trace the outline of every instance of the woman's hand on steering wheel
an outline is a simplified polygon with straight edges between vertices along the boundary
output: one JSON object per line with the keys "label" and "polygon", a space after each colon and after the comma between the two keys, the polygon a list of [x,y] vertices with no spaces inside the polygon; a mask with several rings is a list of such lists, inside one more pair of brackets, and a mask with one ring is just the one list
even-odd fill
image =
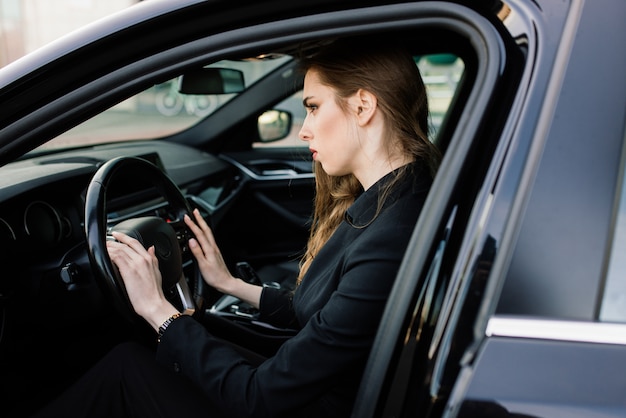
{"label": "woman's hand on steering wheel", "polygon": [[119,232],[113,232],[113,237],[118,241],[107,241],[107,249],[111,260],[118,268],[131,303],[136,313],[143,317],[155,330],[169,317],[178,312],[176,308],[165,298],[162,288],[162,278],[159,268],[154,246],[152,246],[146,250],[139,241]]}

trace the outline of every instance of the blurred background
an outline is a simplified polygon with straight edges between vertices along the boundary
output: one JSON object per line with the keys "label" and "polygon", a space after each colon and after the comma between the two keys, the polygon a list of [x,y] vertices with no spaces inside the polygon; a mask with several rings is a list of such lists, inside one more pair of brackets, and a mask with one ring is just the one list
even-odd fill
{"label": "blurred background", "polygon": [[28,53],[86,24],[123,9],[142,0],[0,0],[0,68]]}

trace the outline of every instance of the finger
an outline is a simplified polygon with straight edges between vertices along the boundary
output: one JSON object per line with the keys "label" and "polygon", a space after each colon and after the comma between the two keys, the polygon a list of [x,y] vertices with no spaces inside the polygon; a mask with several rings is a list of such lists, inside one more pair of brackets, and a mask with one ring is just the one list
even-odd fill
{"label": "finger", "polygon": [[183,217],[183,219],[185,223],[192,231],[195,235],[199,235],[197,234],[201,232],[201,230],[198,225],[196,225],[192,219],[186,214]]}
{"label": "finger", "polygon": [[193,214],[195,221],[187,214],[184,215],[184,219],[186,224],[195,231],[199,231],[204,232],[209,230],[208,226],[201,215],[197,209],[193,210]]}
{"label": "finger", "polygon": [[131,255],[127,251],[131,251],[127,245],[115,242],[108,241],[106,244],[108,253],[113,263],[119,266],[120,263],[124,263],[128,264],[131,259]]}
{"label": "finger", "polygon": [[189,243],[189,247],[192,253],[196,259],[199,263],[201,265],[206,262],[205,255],[205,254],[202,248],[198,242],[195,238],[191,238],[188,242]]}
{"label": "finger", "polygon": [[187,225],[193,234],[195,238],[191,238],[189,242],[193,239],[195,239],[196,244],[197,244],[201,247],[208,247],[209,243],[201,229],[198,227],[188,215],[184,215],[184,220]]}
{"label": "finger", "polygon": [[158,263],[158,259],[156,258],[154,246],[153,246],[146,250],[135,240],[139,245],[139,249],[142,253],[138,253],[135,248],[132,248],[128,245],[122,242],[107,241],[107,246],[111,260],[118,268],[122,274],[123,279],[126,274],[136,274],[142,270],[141,264],[154,272],[159,272]]}
{"label": "finger", "polygon": [[143,260],[147,260],[151,262],[152,257],[139,241],[136,240],[123,234],[113,233],[119,242],[115,242],[111,241],[107,242],[107,247],[116,250],[114,251],[120,255],[117,257],[122,257],[129,262],[140,262]]}
{"label": "finger", "polygon": [[215,245],[215,242],[213,234],[211,229],[202,216],[199,210],[195,209],[193,212],[194,217],[197,223],[212,245]]}
{"label": "finger", "polygon": [[211,247],[216,246],[215,241],[211,231],[209,227],[203,222],[206,229],[200,227],[187,215],[185,215],[184,219],[186,223],[189,227],[202,248],[205,252]]}
{"label": "finger", "polygon": [[152,266],[154,270],[159,271],[158,263],[158,259],[156,256],[156,252],[154,244],[153,246],[149,247],[147,251],[149,256],[150,257]]}
{"label": "finger", "polygon": [[111,234],[116,240],[126,245],[134,250],[139,254],[145,254],[146,250],[143,245],[137,240],[123,233],[115,231]]}
{"label": "finger", "polygon": [[202,216],[199,210],[194,208],[193,212],[194,218],[196,222],[203,230],[208,229],[209,229],[208,225]]}
{"label": "finger", "polygon": [[125,234],[117,232],[113,232],[113,236],[119,241],[120,249],[124,251],[130,259],[137,263],[142,261],[150,264],[155,270],[158,269],[158,260],[156,256],[154,246],[146,249],[141,242]]}

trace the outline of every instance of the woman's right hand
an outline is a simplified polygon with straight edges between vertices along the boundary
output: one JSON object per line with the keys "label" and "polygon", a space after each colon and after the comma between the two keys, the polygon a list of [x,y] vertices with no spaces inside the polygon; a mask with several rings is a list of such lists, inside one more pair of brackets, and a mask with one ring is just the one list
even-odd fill
{"label": "woman's right hand", "polygon": [[193,213],[196,223],[189,216],[185,215],[184,221],[196,237],[189,240],[189,246],[198,263],[200,271],[206,283],[221,292],[232,295],[250,304],[255,308],[259,308],[262,290],[261,286],[253,285],[232,276],[229,271],[218,248],[211,230],[199,212],[196,208]]}
{"label": "woman's right hand", "polygon": [[201,273],[206,283],[221,292],[226,293],[233,287],[233,283],[236,279],[231,275],[224,261],[210,228],[201,216],[200,212],[196,208],[193,212],[195,223],[189,216],[185,215],[184,220],[186,224],[194,234],[195,238],[191,238],[188,243],[193,255],[196,259]]}

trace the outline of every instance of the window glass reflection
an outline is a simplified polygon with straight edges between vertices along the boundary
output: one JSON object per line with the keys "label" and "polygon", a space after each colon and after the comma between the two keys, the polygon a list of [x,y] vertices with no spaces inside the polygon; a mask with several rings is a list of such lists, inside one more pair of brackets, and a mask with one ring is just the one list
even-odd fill
{"label": "window glass reflection", "polygon": [[615,224],[613,241],[607,274],[606,285],[600,315],[600,320],[605,321],[626,322],[626,144],[624,144],[624,150],[622,155],[621,174],[621,183],[618,188],[617,198],[619,200]]}

